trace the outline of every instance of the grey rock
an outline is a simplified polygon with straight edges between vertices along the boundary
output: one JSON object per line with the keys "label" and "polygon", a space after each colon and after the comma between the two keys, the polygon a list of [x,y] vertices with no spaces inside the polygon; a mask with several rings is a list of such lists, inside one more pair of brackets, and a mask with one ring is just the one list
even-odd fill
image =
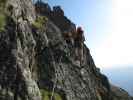
{"label": "grey rock", "polygon": [[[53,12],[47,3],[46,5],[42,4],[41,7],[44,7],[40,13],[34,11],[34,6],[30,0],[8,0],[7,4],[7,8],[10,6],[12,9],[12,13],[8,14],[12,16],[7,16],[5,30],[0,32],[0,100],[41,100],[43,96],[40,95],[44,93],[40,90],[46,90],[49,92],[51,97],[53,92],[58,93],[63,100],[132,100],[128,93],[121,89],[115,87],[110,84],[107,77],[101,73],[99,69],[96,67],[92,57],[88,48],[84,43],[83,50],[84,50],[83,57],[83,64],[76,60],[75,50],[74,46],[67,43],[63,36],[63,31],[72,31],[76,29],[75,24],[72,23],[68,18],[64,16],[64,12],[58,5],[56,8],[55,6]],[[33,27],[33,23],[35,23],[38,16],[44,17],[44,15],[48,17],[48,21],[43,25],[42,25],[41,29]],[[40,10],[40,6],[36,9]]]}

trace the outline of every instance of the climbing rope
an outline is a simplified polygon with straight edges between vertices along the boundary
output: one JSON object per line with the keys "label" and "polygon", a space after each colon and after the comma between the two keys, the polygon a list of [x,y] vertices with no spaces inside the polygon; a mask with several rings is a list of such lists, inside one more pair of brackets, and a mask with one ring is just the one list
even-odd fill
{"label": "climbing rope", "polygon": [[[58,80],[58,67],[55,66],[55,61],[54,61],[54,57],[53,54],[52,54],[52,61],[53,61],[53,65],[55,69],[55,81],[54,81],[54,85],[53,85],[52,94],[50,100],[53,100],[53,96],[54,96],[55,89],[57,84],[57,80]],[[62,56],[60,57],[59,63],[61,63]],[[52,52],[51,52],[52,53]]]}
{"label": "climbing rope", "polygon": [[[52,91],[52,94],[50,100],[52,100],[54,95],[55,87],[56,89],[57,79],[57,73],[55,69],[55,79]],[[55,66],[55,62],[53,62],[54,68]],[[52,58],[53,58],[53,57],[52,56]]]}

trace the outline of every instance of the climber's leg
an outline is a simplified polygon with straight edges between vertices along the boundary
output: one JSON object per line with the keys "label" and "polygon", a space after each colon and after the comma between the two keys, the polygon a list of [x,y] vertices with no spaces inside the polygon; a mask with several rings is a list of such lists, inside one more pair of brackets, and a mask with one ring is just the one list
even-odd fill
{"label": "climber's leg", "polygon": [[81,54],[81,64],[85,63],[84,62],[84,50],[83,43],[81,43],[81,52],[80,50]]}
{"label": "climber's leg", "polygon": [[78,54],[81,67],[83,64],[84,59],[83,48],[83,43],[81,43],[79,48],[78,49]]}
{"label": "climber's leg", "polygon": [[79,56],[78,58],[79,55],[79,52],[77,46],[75,49],[75,60],[79,60]]}

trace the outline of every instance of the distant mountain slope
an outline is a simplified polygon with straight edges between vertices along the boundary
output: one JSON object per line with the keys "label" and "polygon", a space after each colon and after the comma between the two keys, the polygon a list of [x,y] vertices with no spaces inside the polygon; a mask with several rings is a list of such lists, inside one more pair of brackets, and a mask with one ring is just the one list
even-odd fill
{"label": "distant mountain slope", "polygon": [[106,68],[104,69],[103,67],[102,71],[105,75],[106,74],[111,82],[111,83],[115,84],[120,87],[124,88],[126,90],[132,95],[133,95],[133,66],[127,66],[125,67],[120,67]]}

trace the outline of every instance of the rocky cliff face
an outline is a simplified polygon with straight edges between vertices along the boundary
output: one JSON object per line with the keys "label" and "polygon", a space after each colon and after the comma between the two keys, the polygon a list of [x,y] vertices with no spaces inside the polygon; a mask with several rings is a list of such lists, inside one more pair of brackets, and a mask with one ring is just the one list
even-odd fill
{"label": "rocky cliff face", "polygon": [[116,87],[110,85],[108,81],[107,77],[100,73],[99,69],[96,67],[88,49],[84,43],[83,48],[83,64],[81,65],[79,61],[75,60],[76,55],[75,54],[75,47],[65,41],[63,34],[65,32],[73,31],[76,29],[75,25],[70,20],[65,17],[62,9],[58,6],[54,7],[52,11],[48,4],[38,2],[34,7],[31,0],[0,0],[0,2],[4,8],[1,8],[0,17],[0,100],[132,100],[128,93]]}

